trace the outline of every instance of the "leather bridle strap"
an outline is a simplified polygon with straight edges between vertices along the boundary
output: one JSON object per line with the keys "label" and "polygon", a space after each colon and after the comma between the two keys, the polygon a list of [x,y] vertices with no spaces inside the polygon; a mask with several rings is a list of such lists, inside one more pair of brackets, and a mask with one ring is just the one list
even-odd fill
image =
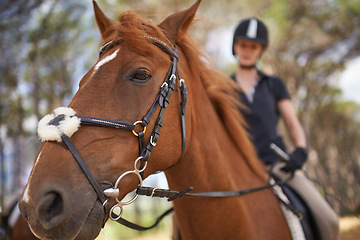
{"label": "leather bridle strap", "polygon": [[81,119],[81,124],[84,125],[99,126],[116,128],[121,129],[131,130],[135,130],[135,125],[128,122],[122,121],[111,120],[99,118],[87,117],[77,117]]}
{"label": "leather bridle strap", "polygon": [[177,67],[177,73],[178,77],[180,80],[180,86],[181,100],[180,104],[181,110],[180,114],[181,116],[181,123],[182,141],[181,154],[177,162],[171,166],[164,170],[165,171],[173,167],[178,164],[181,160],[184,154],[186,145],[186,133],[185,116],[186,112],[187,96],[187,88],[185,82],[181,77]]}
{"label": "leather bridle strap", "polygon": [[139,225],[128,221],[122,218],[118,219],[117,222],[123,225],[132,229],[140,231],[144,231],[149,230],[157,226],[161,221],[161,220],[169,214],[173,212],[175,210],[172,208],[170,208],[157,218],[154,223],[150,226],[146,227],[142,226]]}
{"label": "leather bridle strap", "polygon": [[[264,185],[257,187],[247,189],[230,191],[214,191],[210,192],[188,193],[194,188],[191,187],[181,191],[175,191],[168,189],[162,189],[158,188],[146,187],[142,186],[137,188],[136,193],[139,195],[155,197],[166,198],[170,201],[172,201],[180,197],[186,196],[195,197],[203,197],[220,198],[237,197],[272,188],[275,186],[279,186],[287,184],[291,180],[292,180],[294,176],[294,172],[292,172],[289,177],[281,181],[277,180],[272,183]],[[273,176],[271,167],[269,171],[270,176]]]}
{"label": "leather bridle strap", "polygon": [[[181,197],[187,196],[196,197],[224,198],[225,198],[242,196],[274,187],[274,186],[279,185],[286,184],[292,177],[291,175],[289,178],[281,182],[276,182],[271,184],[265,185],[258,187],[247,189],[232,191],[217,191],[211,192],[191,193],[188,192],[194,189],[191,187],[181,191],[175,191],[168,189],[164,189],[148,187],[138,187],[136,191],[137,194],[140,195],[152,197],[167,198],[169,202]],[[154,227],[166,216],[174,211],[174,209],[170,208],[156,219],[156,222],[152,225],[148,227],[145,227],[132,223],[120,218],[120,219],[116,221],[126,226],[135,230],[139,230],[141,231],[148,230]],[[284,204],[297,215],[297,211],[291,205],[284,203]]]}
{"label": "leather bridle strap", "polygon": [[193,189],[189,188],[182,191],[175,191],[167,189],[163,189],[148,187],[138,187],[137,190],[137,194],[141,195],[155,197],[166,198],[169,200],[167,201],[172,201],[180,197],[186,196],[197,197],[202,197],[221,198],[236,197],[245,195],[259,191],[271,188],[280,183],[273,183],[275,184],[270,184],[258,187],[248,189],[232,191],[217,191],[209,192],[191,193],[187,193]]}
{"label": "leather bridle strap", "polygon": [[63,134],[61,137],[63,141],[66,145],[72,154],[76,161],[79,165],[82,170],[92,186],[99,198],[102,204],[104,204],[106,200],[106,197],[103,192],[99,184],[93,176],[82,158],[71,141],[70,138]]}
{"label": "leather bridle strap", "polygon": [[[145,162],[149,159],[151,152],[153,148],[157,143],[163,123],[165,110],[169,104],[171,96],[175,88],[177,75],[180,81],[180,88],[181,100],[180,104],[181,108],[180,115],[181,123],[182,143],[180,156],[177,162],[164,170],[166,170],[174,166],[180,162],[183,156],[185,150],[186,140],[185,117],[185,113],[187,98],[187,89],[184,80],[180,77],[177,65],[177,54],[172,56],[172,61],[167,74],[163,83],[159,90],[154,102],[146,114],[142,119],[142,126],[147,126],[157,107],[160,106],[160,110],[151,134],[150,139],[145,146],[144,139],[139,137],[139,145],[141,160],[141,169],[145,164]],[[176,53],[176,50],[172,50],[171,53]],[[170,54],[170,50],[166,52]],[[144,173],[142,171],[141,175]]]}
{"label": "leather bridle strap", "polygon": [[[187,196],[196,197],[224,198],[235,197],[242,196],[267,189],[269,189],[277,185],[286,184],[284,183],[291,179],[288,179],[283,182],[276,182],[272,184],[265,185],[258,187],[248,189],[232,191],[219,191],[209,192],[193,193],[189,193],[193,188],[191,187],[181,191],[175,191],[168,189],[164,189],[148,187],[138,187],[136,191],[137,194],[140,195],[152,197],[167,198],[169,202],[181,197]],[[141,231],[148,230],[155,227],[163,218],[174,211],[174,209],[170,208],[156,219],[156,222],[152,225],[148,227],[144,227],[127,221],[121,218],[116,221],[126,226],[135,230],[139,230]]]}

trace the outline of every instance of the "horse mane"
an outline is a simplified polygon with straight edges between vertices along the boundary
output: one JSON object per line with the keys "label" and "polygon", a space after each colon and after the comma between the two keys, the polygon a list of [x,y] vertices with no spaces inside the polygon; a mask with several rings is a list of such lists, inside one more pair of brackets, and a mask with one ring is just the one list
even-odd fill
{"label": "horse mane", "polygon": [[[207,94],[211,101],[213,106],[231,138],[238,148],[241,154],[248,165],[259,177],[265,180],[266,177],[263,166],[257,156],[256,150],[250,140],[249,135],[245,128],[247,125],[239,109],[244,107],[239,100],[239,88],[235,82],[227,75],[215,69],[207,58],[199,49],[200,49],[188,34],[183,34],[181,38],[176,40],[176,45],[184,54],[189,64],[193,76],[198,76]],[[139,37],[145,34],[160,39],[170,46],[172,45],[160,28],[139,16],[132,11],[122,13],[119,17],[120,24],[113,25],[108,30],[108,37],[102,40],[104,43],[110,40],[120,37],[130,41],[124,41],[123,46],[146,56],[152,56],[152,45],[144,44],[145,38]]]}
{"label": "horse mane", "polygon": [[190,67],[192,73],[198,73],[193,76],[200,76],[200,80],[216,111],[229,135],[238,148],[244,159],[250,168],[259,176],[264,179],[266,179],[262,165],[257,157],[256,149],[250,139],[249,133],[246,130],[247,125],[243,116],[239,110],[245,108],[245,106],[241,104],[239,97],[240,88],[229,76],[213,67],[208,59],[199,49],[200,49],[190,36],[186,34],[183,38],[176,42],[177,46],[184,52]]}

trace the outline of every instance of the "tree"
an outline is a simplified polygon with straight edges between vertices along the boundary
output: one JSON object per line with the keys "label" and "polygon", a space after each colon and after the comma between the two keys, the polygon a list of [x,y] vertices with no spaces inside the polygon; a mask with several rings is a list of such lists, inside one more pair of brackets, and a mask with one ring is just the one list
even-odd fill
{"label": "tree", "polygon": [[[19,49],[21,49],[22,41],[21,36],[18,32],[26,22],[26,21],[30,14],[30,12],[39,7],[41,1],[28,1],[16,0],[14,1],[3,1],[0,5],[0,30],[1,34],[0,43],[0,74],[1,78],[0,85],[0,160],[2,165],[1,180],[1,195],[0,204],[3,205],[4,201],[5,183],[6,177],[4,169],[6,165],[5,162],[5,156],[9,154],[9,152],[5,152],[5,147],[7,142],[12,139],[13,145],[16,146],[20,146],[21,137],[24,133],[21,122],[24,115],[24,111],[21,105],[22,98],[15,92],[19,85],[18,80],[18,74],[20,65],[18,60],[20,55]],[[14,158],[15,166],[19,166],[19,147],[14,150]],[[12,126],[7,125],[12,123]]]}
{"label": "tree", "polygon": [[[75,3],[71,1],[60,1],[52,0],[45,1],[35,0],[29,1],[18,0],[14,1],[6,1],[0,11],[0,73],[2,77],[0,84],[0,130],[1,136],[0,146],[2,162],[7,162],[7,169],[12,171],[12,180],[8,184],[9,189],[17,189],[22,187],[20,180],[27,162],[32,163],[35,158],[34,153],[27,157],[24,150],[30,136],[34,136],[36,123],[40,117],[54,108],[63,105],[71,96],[73,91],[75,70],[84,65],[74,63],[78,52],[68,50],[69,45],[76,46],[82,43],[78,41],[87,41],[87,37],[80,36],[84,9],[84,3]],[[3,173],[2,174],[2,184],[6,181]],[[39,149],[39,143],[33,147]]]}
{"label": "tree", "polygon": [[[358,28],[360,21],[360,3],[353,1],[277,1],[265,11],[265,17],[278,16],[271,19],[272,24],[276,24],[279,33],[273,37],[272,46],[264,59],[272,70],[284,78],[291,91],[301,119],[308,137],[309,147],[316,154],[311,154],[308,165],[313,171],[321,182],[326,186],[328,191],[340,196],[343,202],[354,210],[360,204],[359,189],[346,187],[345,183],[354,183],[358,177],[359,164],[356,160],[360,153],[351,141],[359,138],[358,121],[355,117],[359,112],[359,106],[341,102],[341,96],[336,88],[339,73],[344,69],[344,64],[349,60],[360,55],[360,32]],[[348,209],[340,208],[339,202],[333,202],[338,213],[347,213]],[[350,165],[354,170],[344,175],[344,170],[349,170]],[[351,108],[352,112],[345,110]],[[334,13],[337,17],[333,19]]]}

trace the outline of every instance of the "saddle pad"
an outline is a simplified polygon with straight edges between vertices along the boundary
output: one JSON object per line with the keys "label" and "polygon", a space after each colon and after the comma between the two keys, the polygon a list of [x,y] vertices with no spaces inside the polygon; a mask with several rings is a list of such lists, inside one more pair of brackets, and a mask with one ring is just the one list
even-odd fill
{"label": "saddle pad", "polygon": [[[292,236],[292,240],[306,240],[305,236],[300,220],[296,214],[295,214],[282,203],[280,201],[280,206],[283,212],[286,219]],[[274,186],[273,189],[274,193],[285,203],[289,203],[289,201],[287,197],[279,186]]]}

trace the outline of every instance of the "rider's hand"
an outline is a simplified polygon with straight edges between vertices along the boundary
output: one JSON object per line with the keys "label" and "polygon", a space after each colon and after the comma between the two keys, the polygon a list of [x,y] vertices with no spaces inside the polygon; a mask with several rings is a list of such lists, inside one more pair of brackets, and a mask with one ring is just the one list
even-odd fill
{"label": "rider's hand", "polygon": [[296,170],[301,169],[307,158],[307,156],[308,154],[306,149],[299,147],[294,150],[294,152],[290,155],[290,159],[285,166],[280,169],[283,171],[288,172],[292,172]]}

